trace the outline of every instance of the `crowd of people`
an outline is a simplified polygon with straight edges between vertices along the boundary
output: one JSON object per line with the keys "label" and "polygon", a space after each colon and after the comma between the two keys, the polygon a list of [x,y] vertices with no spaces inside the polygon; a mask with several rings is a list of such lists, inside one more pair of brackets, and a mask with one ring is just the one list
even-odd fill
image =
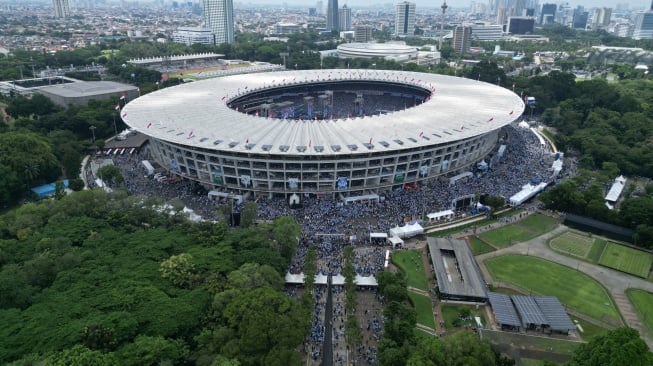
{"label": "crowd of people", "polygon": [[[343,251],[346,244],[355,246],[354,268],[356,273],[363,276],[372,276],[384,268],[385,248],[369,244],[369,232],[387,232],[392,228],[430,213],[455,208],[454,202],[460,197],[485,194],[507,198],[521,190],[523,185],[534,180],[546,182],[552,180],[551,165],[554,159],[553,155],[529,129],[510,126],[501,130],[501,143],[506,145],[506,150],[500,159],[487,159],[493,162],[487,170],[473,169],[470,176],[450,184],[449,177],[440,177],[420,183],[419,187],[408,190],[401,189],[384,193],[383,199],[373,202],[344,204],[337,200],[319,196],[303,196],[301,207],[291,208],[283,198],[261,198],[257,200],[258,217],[262,220],[272,220],[281,216],[293,216],[302,227],[302,235],[287,271],[295,274],[303,272],[308,248],[315,247],[317,255],[317,274],[329,276],[341,275],[344,266]],[[146,197],[154,192],[166,200],[179,200],[205,219],[214,220],[218,218],[216,208],[219,203],[211,199],[193,183],[183,180],[171,183],[153,179],[144,174],[140,161],[148,159],[147,147],[136,154],[112,156],[114,163],[119,166],[125,179],[124,187],[133,194]],[[343,289],[335,288],[333,319],[325,319],[326,286],[316,286],[315,297],[315,306],[310,334],[304,346],[308,358],[315,361],[321,359],[326,326],[333,327],[333,344],[344,345],[345,318],[342,312]],[[376,364],[376,343],[382,329],[383,318],[377,310],[372,313],[358,314],[365,342],[351,352],[350,357],[355,357],[358,364]],[[335,363],[344,362],[345,353],[337,350],[333,353]],[[243,204],[233,206],[235,212],[242,210]]]}

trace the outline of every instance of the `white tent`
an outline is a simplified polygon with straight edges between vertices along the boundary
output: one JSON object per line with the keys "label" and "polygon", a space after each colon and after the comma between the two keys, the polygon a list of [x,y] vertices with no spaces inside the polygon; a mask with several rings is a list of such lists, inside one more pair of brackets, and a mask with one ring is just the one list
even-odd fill
{"label": "white tent", "polygon": [[403,247],[404,242],[401,238],[397,237],[389,237],[388,240],[390,243],[393,249],[394,249],[398,246],[402,246]]}
{"label": "white tent", "polygon": [[344,285],[345,283],[345,277],[339,274],[337,275],[332,277],[332,285]]}
{"label": "white tent", "polygon": [[605,197],[605,200],[613,203],[617,201],[621,195],[625,186],[627,179],[622,175],[615,179],[608,193]]}
{"label": "white tent", "polygon": [[315,284],[324,285],[328,284],[327,283],[328,278],[326,275],[318,274],[316,275],[315,276]]}
{"label": "white tent", "polygon": [[356,275],[355,280],[354,278],[354,283],[359,286],[378,286],[377,280],[376,280],[374,276],[369,276],[365,277],[365,276]]}
{"label": "white tent", "polygon": [[379,195],[375,194],[367,194],[369,195],[355,196],[345,197],[344,199],[344,203],[347,204],[354,202],[362,201],[365,202],[374,202],[378,203],[380,199]]}
{"label": "white tent", "polygon": [[517,206],[520,205],[529,199],[533,197],[543,190],[548,184],[543,182],[537,185],[527,184],[523,186],[521,191],[510,197],[509,204],[513,206]]}
{"label": "white tent", "polygon": [[383,241],[387,240],[388,236],[386,233],[372,233],[371,231],[370,236],[370,242],[374,241],[375,239],[378,240],[383,240]]}
{"label": "white tent", "polygon": [[473,177],[473,173],[469,172],[463,172],[465,173],[461,173],[449,179],[449,184],[450,186],[454,184],[459,180],[463,178]]}
{"label": "white tent", "polygon": [[299,274],[292,274],[288,272],[285,276],[285,283],[290,284],[304,284],[305,276],[303,273]]}
{"label": "white tent", "polygon": [[444,220],[449,220],[453,218],[454,216],[454,211],[452,210],[443,210],[445,211],[440,211],[435,213],[431,213],[427,214],[427,218],[429,219],[429,222]]}
{"label": "white tent", "polygon": [[553,172],[552,176],[555,177],[559,174],[562,169],[563,165],[563,161],[560,159],[554,161],[551,168]]}
{"label": "white tent", "polygon": [[390,236],[394,237],[405,238],[409,238],[424,233],[423,227],[417,223],[412,224],[408,224],[401,227],[397,227],[390,229]]}

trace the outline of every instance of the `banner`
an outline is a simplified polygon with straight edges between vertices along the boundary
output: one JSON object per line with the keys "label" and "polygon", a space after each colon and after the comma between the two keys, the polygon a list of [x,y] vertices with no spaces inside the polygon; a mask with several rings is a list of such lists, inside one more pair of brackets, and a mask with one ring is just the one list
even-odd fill
{"label": "banner", "polygon": [[179,171],[179,168],[177,160],[173,158],[173,159],[170,160],[170,164],[171,170],[175,171]]}
{"label": "banner", "polygon": [[288,185],[290,189],[297,189],[298,187],[298,178],[289,178],[288,181]]}
{"label": "banner", "polygon": [[347,190],[348,188],[348,178],[346,177],[338,177],[337,180],[337,189],[340,190]]}
{"label": "banner", "polygon": [[423,176],[423,177],[428,175],[429,171],[429,166],[427,165],[422,165],[419,170],[420,171],[420,175]]}
{"label": "banner", "polygon": [[247,175],[242,175],[241,174],[240,179],[241,184],[247,187],[250,185],[251,180],[251,176]]}

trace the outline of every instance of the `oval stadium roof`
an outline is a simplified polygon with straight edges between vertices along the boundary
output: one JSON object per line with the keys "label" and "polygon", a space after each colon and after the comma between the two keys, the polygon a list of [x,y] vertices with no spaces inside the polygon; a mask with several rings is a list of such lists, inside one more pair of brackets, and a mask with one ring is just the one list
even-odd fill
{"label": "oval stadium roof", "polygon": [[[445,143],[484,134],[510,123],[520,116],[525,108],[520,97],[508,89],[479,81],[442,75],[397,71],[373,70],[306,70],[244,74],[198,81],[164,89],[140,97],[131,101],[123,108],[121,115],[126,124],[138,131],[157,139],[179,144],[201,147],[207,149],[249,153],[304,155],[357,154],[410,148]],[[335,83],[344,80],[357,80],[384,81],[421,87],[433,93],[427,101],[414,107],[382,115],[333,120],[288,120],[258,117],[233,110],[228,105],[229,101],[253,91],[307,83]],[[328,147],[322,150],[307,148],[311,145]],[[332,150],[329,146],[342,146],[342,149]],[[354,145],[359,148],[345,148]]]}

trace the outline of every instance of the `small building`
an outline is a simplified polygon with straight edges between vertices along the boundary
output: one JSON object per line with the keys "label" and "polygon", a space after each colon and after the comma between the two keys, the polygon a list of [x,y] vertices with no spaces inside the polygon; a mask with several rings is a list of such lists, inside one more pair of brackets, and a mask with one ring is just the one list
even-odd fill
{"label": "small building", "polygon": [[90,100],[96,100],[117,99],[124,95],[127,100],[135,99],[140,95],[137,86],[110,81],[81,81],[79,82],[41,87],[38,92],[46,96],[55,104],[65,107],[72,105],[77,106],[86,106]]}
{"label": "small building", "polygon": [[484,303],[488,300],[488,290],[477,263],[467,243],[463,240],[427,237],[428,248],[435,273],[439,291],[443,300],[466,301]]}
{"label": "small building", "polygon": [[613,209],[615,204],[616,204],[622,194],[626,184],[627,179],[622,175],[615,179],[610,189],[605,197],[606,205],[608,208]]}
{"label": "small building", "polygon": [[[36,187],[30,189],[34,194],[38,195],[39,199],[43,199],[52,196],[56,193],[56,182],[51,183]],[[69,179],[68,181],[67,179],[62,181],[64,189],[67,189],[69,186]]]}

